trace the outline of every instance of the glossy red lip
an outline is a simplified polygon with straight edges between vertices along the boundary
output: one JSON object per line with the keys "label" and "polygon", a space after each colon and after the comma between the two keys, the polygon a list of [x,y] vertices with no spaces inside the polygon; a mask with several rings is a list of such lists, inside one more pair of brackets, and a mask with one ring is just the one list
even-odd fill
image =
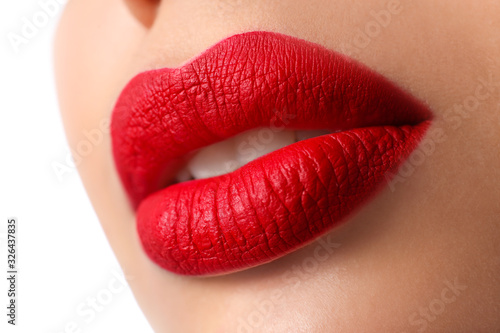
{"label": "glossy red lip", "polygon": [[[309,42],[278,34],[265,32],[250,32],[225,39],[180,68],[153,70],[138,75],[126,86],[117,103],[112,118],[112,137],[115,162],[126,191],[137,210],[137,229],[145,251],[154,262],[173,273],[192,275],[206,275],[226,273],[251,267],[274,260],[312,241],[341,222],[380,188],[388,171],[393,172],[416,147],[427,129],[432,114],[424,105],[376,73],[346,57]],[[255,128],[268,127],[272,124],[292,129],[329,129],[336,132],[296,143],[259,158],[229,174],[166,186],[180,160],[190,152]]]}

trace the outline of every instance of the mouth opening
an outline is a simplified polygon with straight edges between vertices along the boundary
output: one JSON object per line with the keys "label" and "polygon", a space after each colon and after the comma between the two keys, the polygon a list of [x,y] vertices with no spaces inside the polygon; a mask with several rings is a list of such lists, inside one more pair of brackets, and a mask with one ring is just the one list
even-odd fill
{"label": "mouth opening", "polygon": [[200,149],[192,154],[181,165],[174,177],[166,181],[165,187],[188,181],[215,177],[232,172],[261,157],[301,141],[321,136],[338,132],[338,130],[300,130],[278,129],[266,127],[248,131],[230,138]]}

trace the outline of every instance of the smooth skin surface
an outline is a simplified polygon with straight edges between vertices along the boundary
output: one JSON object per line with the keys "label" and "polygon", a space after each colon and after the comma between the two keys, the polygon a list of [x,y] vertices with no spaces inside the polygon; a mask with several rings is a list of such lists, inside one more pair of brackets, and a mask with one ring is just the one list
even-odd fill
{"label": "smooth skin surface", "polygon": [[[157,267],[143,253],[135,231],[135,217],[114,168],[109,135],[81,160],[79,171],[99,218],[142,309],[157,332],[493,332],[500,331],[500,36],[500,5],[497,1],[449,0],[400,2],[396,1],[260,0],[174,0],[160,1],[138,0],[70,0],[57,33],[55,64],[62,112],[70,147],[77,151],[86,131],[99,130],[102,122],[108,120],[118,94],[133,76],[145,70],[178,66],[220,40],[236,33],[258,30],[273,31],[309,40],[350,56],[382,74],[429,105],[436,117],[418,156],[410,160],[383,192],[351,218],[348,223],[307,247],[272,263],[234,274],[205,279],[178,277]],[[382,11],[391,15],[376,16]]]}

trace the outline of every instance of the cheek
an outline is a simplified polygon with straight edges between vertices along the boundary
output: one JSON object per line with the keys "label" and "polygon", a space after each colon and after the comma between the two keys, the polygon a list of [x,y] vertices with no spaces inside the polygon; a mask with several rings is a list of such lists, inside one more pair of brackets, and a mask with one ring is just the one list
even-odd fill
{"label": "cheek", "polygon": [[[116,175],[112,158],[109,131],[110,115],[117,96],[121,89],[134,73],[128,64],[144,33],[141,26],[137,24],[121,0],[98,1],[94,0],[73,0],[68,3],[60,22],[55,41],[55,69],[60,107],[69,146],[86,190],[112,245],[117,251],[123,241],[129,237],[123,234],[130,231],[124,227],[129,220],[133,227],[133,216]],[[114,213],[117,207],[124,207]],[[114,230],[112,235],[108,230]]]}
{"label": "cheek", "polygon": [[87,191],[102,221],[114,221],[103,217],[112,205],[99,209],[106,201],[102,197],[116,197],[122,193],[118,181],[113,181],[110,186],[102,186],[103,182],[109,182],[115,175],[111,156],[108,124],[112,108],[120,89],[129,79],[132,74],[127,71],[129,60],[128,56],[133,55],[138,43],[144,37],[142,27],[137,24],[121,0],[100,1],[94,0],[73,0],[68,3],[59,25],[55,45],[55,68],[60,107],[69,145]]}
{"label": "cheek", "polygon": [[134,268],[136,261],[145,262],[136,258],[142,253],[135,239],[135,225],[132,211],[116,173],[112,157],[109,130],[110,115],[116,99],[122,88],[136,72],[129,63],[144,35],[143,27],[138,25],[121,0],[100,1],[96,0],[73,0],[68,3],[60,22],[55,41],[55,69],[60,107],[69,145],[83,183],[108,239],[124,271],[137,272],[142,270]]}
{"label": "cheek", "polygon": [[108,118],[119,89],[128,79],[127,71],[128,55],[132,54],[143,34],[141,26],[137,25],[123,4],[120,0],[103,1],[89,0],[72,0],[67,6],[61,20],[56,37],[55,50],[55,67],[61,110],[69,142],[72,148],[82,137],[82,131],[98,128],[101,121]]}

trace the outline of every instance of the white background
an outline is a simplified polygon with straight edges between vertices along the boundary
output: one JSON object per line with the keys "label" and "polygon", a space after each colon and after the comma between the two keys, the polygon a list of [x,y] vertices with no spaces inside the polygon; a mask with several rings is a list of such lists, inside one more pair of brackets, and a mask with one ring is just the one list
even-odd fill
{"label": "white background", "polygon": [[[53,37],[62,7],[40,27],[39,31],[16,50],[9,41],[9,32],[22,36],[23,16],[30,21],[42,11],[38,0],[2,1],[0,5],[0,229],[0,332],[52,333],[73,332],[152,332],[128,288],[116,280],[122,273],[89,202],[76,171],[66,174],[59,180],[52,167],[54,162],[64,163],[69,150],[64,135],[58,109],[53,77],[52,54]],[[18,217],[18,290],[17,327],[7,325],[6,239],[7,217]],[[96,298],[98,312],[86,303],[92,298]],[[48,3],[54,0],[40,0]]]}

